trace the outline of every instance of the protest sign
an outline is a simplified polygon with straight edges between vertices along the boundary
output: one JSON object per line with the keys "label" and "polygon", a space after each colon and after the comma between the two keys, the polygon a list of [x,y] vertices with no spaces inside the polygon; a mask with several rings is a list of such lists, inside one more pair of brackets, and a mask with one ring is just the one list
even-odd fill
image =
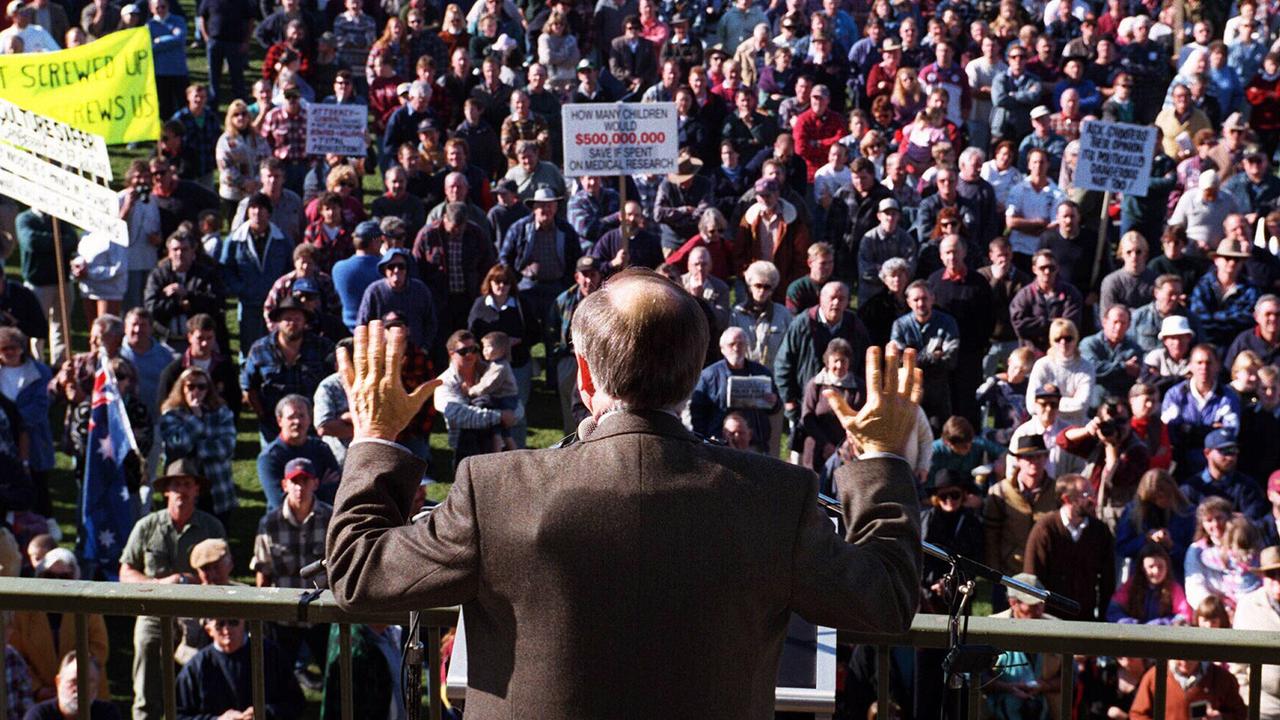
{"label": "protest sign", "polygon": [[145,26],[115,32],[86,45],[58,52],[0,55],[0,97],[22,108],[65,123],[76,129],[102,136],[106,144],[158,140],[160,128],[150,32]]}
{"label": "protest sign", "polygon": [[668,174],[677,168],[678,144],[675,103],[618,103],[613,104],[566,104],[562,108],[564,161],[564,173],[567,177],[642,174]]}
{"label": "protest sign", "polygon": [[1086,121],[1082,126],[1079,157],[1072,183],[1077,188],[1106,192],[1119,192],[1136,196],[1145,196],[1149,185],[1157,132],[1154,127],[1101,121]]}
{"label": "protest sign", "polygon": [[364,156],[367,150],[366,133],[368,114],[368,108],[361,104],[342,105],[336,104],[319,104],[313,103],[306,106],[306,154],[311,155],[319,155],[333,153],[345,156]]}
{"label": "protest sign", "polygon": [[0,98],[0,140],[50,158],[55,158],[66,167],[77,169],[108,180],[113,178],[105,142],[101,136],[75,129],[68,125],[23,109]]}

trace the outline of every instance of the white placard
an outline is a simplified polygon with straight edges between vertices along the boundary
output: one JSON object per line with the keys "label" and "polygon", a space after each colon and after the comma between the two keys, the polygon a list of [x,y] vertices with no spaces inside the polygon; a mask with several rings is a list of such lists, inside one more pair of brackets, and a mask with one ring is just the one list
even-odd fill
{"label": "white placard", "polygon": [[1107,192],[1118,192],[1141,197],[1146,195],[1149,184],[1157,131],[1155,127],[1091,120],[1083,123],[1080,138],[1080,154],[1073,180],[1073,186],[1084,189]]}
{"label": "white placard", "polygon": [[360,104],[309,104],[306,108],[306,152],[309,156],[333,153],[345,156],[365,156],[367,149],[367,133],[368,107]]}
{"label": "white placard", "polygon": [[110,218],[119,218],[119,204],[116,194],[109,188],[72,172],[60,168],[32,154],[4,143],[0,143],[0,167],[16,174],[38,185],[49,192],[74,198],[89,210]]}
{"label": "white placard", "polygon": [[101,136],[76,129],[66,124],[21,108],[8,101],[0,99],[0,139],[38,154],[56,160],[65,166],[87,172],[108,181],[113,178],[105,141]]}
{"label": "white placard", "polygon": [[674,103],[618,103],[614,104],[569,104],[562,106],[564,165],[565,177],[664,174],[675,172],[677,166],[678,144],[677,111]]}
{"label": "white placard", "polygon": [[83,229],[104,234],[114,242],[128,245],[127,225],[119,217],[106,216],[85,204],[78,198],[50,192],[0,166],[0,194],[54,216]]}
{"label": "white placard", "polygon": [[738,409],[769,410],[773,408],[775,401],[771,401],[768,397],[772,392],[772,379],[767,376],[731,376],[727,379],[726,398],[727,407]]}

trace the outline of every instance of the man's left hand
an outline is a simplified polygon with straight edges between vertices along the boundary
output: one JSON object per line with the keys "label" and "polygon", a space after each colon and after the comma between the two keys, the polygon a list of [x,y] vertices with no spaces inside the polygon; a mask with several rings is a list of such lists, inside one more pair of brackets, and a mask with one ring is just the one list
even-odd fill
{"label": "man's left hand", "polygon": [[403,328],[394,328],[387,332],[380,321],[374,320],[369,325],[356,327],[353,350],[349,353],[344,347],[338,350],[339,374],[347,394],[354,428],[354,439],[373,438],[393,441],[418,412],[441,382],[438,378],[422,383],[411,393],[405,391],[401,378],[401,368],[408,336]]}

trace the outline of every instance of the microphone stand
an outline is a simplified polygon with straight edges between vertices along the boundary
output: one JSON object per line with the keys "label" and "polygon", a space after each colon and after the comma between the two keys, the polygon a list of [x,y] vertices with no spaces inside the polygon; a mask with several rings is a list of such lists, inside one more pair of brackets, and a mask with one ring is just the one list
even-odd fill
{"label": "microphone stand", "polygon": [[[981,578],[1043,601],[1049,607],[1066,614],[1074,616],[1080,612],[1079,604],[1066,596],[1029,585],[986,565],[926,541],[921,541],[923,553],[945,563],[950,567],[942,582],[952,595],[948,625],[949,633],[948,650],[943,666],[948,689],[959,690],[975,683],[983,673],[992,669],[1001,651],[990,645],[971,645],[966,643],[972,601],[977,579]],[[819,493],[817,502],[826,510],[843,517],[843,506],[835,498]],[[964,693],[958,696],[957,702],[962,704]]]}

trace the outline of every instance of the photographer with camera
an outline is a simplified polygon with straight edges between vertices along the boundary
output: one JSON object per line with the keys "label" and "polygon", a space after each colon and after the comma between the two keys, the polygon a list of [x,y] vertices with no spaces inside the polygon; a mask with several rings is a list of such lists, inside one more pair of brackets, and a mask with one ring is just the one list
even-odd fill
{"label": "photographer with camera", "polygon": [[158,262],[158,248],[162,243],[160,210],[152,195],[152,174],[147,160],[135,160],[130,165],[126,175],[126,187],[118,193],[120,208],[120,218],[127,223],[129,241],[127,262],[128,280],[123,306],[128,308],[142,305],[147,278]]}
{"label": "photographer with camera", "polygon": [[1070,426],[1059,433],[1056,442],[1062,450],[1086,460],[1086,465],[1082,472],[1098,495],[1097,515],[1114,533],[1115,525],[1125,506],[1133,497],[1142,475],[1150,465],[1149,450],[1131,430],[1131,412],[1126,401],[1116,396],[1108,396],[1098,409],[1096,416],[1085,425]]}

